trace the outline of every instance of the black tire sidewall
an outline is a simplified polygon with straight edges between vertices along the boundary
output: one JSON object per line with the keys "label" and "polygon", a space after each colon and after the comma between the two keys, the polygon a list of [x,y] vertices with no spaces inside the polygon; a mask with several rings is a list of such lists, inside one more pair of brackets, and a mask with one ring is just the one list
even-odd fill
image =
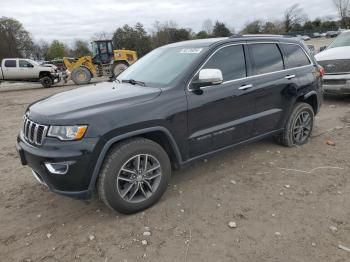
{"label": "black tire sidewall", "polygon": [[[47,76],[46,76],[40,79],[40,81],[41,85],[45,88],[49,88],[53,85],[53,81],[51,77]],[[45,81],[50,81],[49,83],[45,83]]]}
{"label": "black tire sidewall", "polygon": [[[155,203],[164,193],[168,185],[171,173],[171,168],[169,159],[165,151],[154,143],[143,143],[132,147],[122,148],[113,152],[111,156],[112,161],[109,161],[108,166],[108,170],[104,170],[104,177],[102,186],[104,191],[104,194],[109,206],[113,209],[126,214],[133,213],[146,209]],[[158,159],[161,166],[161,170],[162,174],[159,186],[158,187],[151,197],[144,201],[139,203],[130,203],[123,199],[119,194],[117,188],[117,176],[124,163],[137,154],[145,154],[145,153],[149,154]]]}

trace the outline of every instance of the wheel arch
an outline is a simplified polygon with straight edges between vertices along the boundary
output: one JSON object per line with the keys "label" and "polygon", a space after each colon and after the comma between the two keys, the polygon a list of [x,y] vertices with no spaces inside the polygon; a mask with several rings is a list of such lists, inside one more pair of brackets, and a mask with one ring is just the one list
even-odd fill
{"label": "wheel arch", "polygon": [[307,93],[298,97],[297,100],[297,102],[304,102],[310,105],[313,109],[315,116],[318,113],[319,109],[319,104],[318,97],[316,91],[311,91]]}
{"label": "wheel arch", "polygon": [[103,147],[100,153],[96,162],[90,182],[89,186],[89,190],[92,191],[94,190],[103,163],[108,153],[113,147],[119,143],[119,142],[138,137],[141,137],[152,140],[162,146],[169,156],[170,160],[172,164],[173,168],[178,169],[182,161],[181,154],[175,140],[171,134],[169,130],[164,127],[158,126],[160,127],[153,127],[140,130],[134,131],[114,137],[108,140]]}
{"label": "wheel arch", "polygon": [[47,76],[51,77],[51,73],[47,71],[40,71],[39,74],[39,78],[41,78]]}

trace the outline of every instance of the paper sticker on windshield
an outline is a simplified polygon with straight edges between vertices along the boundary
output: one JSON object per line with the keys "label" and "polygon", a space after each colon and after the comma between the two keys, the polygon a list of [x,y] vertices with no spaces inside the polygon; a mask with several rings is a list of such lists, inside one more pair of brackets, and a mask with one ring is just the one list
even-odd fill
{"label": "paper sticker on windshield", "polygon": [[187,54],[197,54],[201,52],[202,50],[202,48],[185,48],[181,50],[180,53]]}

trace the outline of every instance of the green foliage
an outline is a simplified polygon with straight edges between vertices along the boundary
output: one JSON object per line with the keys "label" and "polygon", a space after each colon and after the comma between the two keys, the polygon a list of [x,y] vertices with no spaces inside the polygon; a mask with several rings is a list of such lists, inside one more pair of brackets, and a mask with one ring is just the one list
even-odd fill
{"label": "green foliage", "polygon": [[48,60],[52,60],[58,58],[62,58],[66,56],[67,56],[68,52],[67,48],[65,44],[57,40],[53,40],[48,50],[46,58]]}
{"label": "green foliage", "polygon": [[186,29],[182,28],[179,29],[175,23],[170,21],[163,24],[156,22],[154,26],[155,27],[155,31],[152,36],[153,48],[172,43],[191,39],[191,31]]}
{"label": "green foliage", "polygon": [[79,58],[79,57],[91,55],[88,42],[81,40],[75,40],[74,45],[72,52],[74,57]]}
{"label": "green foliage", "polygon": [[20,22],[14,19],[5,17],[0,17],[0,61],[4,58],[15,57],[13,58],[20,57],[24,57],[29,56],[32,50],[33,44],[31,37],[28,31],[25,30]]}
{"label": "green foliage", "polygon": [[225,24],[218,21],[216,21],[216,22],[213,29],[213,33],[212,33],[214,37],[227,37],[231,35],[231,33],[229,29],[227,28]]}
{"label": "green foliage", "polygon": [[152,49],[151,44],[151,38],[147,34],[142,24],[138,23],[133,27],[128,26],[130,25],[125,25],[119,28],[114,32],[112,40],[113,40],[113,44],[115,49],[127,49],[136,51],[139,57],[140,57],[148,53]]}
{"label": "green foliage", "polygon": [[196,39],[202,39],[209,38],[210,37],[206,31],[201,31],[196,34]]}

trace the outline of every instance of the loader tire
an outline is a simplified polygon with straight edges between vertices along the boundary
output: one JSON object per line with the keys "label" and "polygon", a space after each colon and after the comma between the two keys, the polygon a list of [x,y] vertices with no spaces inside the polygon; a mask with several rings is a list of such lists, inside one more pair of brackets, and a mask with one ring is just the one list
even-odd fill
{"label": "loader tire", "polygon": [[82,85],[90,83],[91,79],[91,74],[89,70],[87,68],[83,67],[79,67],[79,68],[74,69],[71,74],[71,77],[74,83],[78,85]]}
{"label": "loader tire", "polygon": [[121,73],[128,68],[128,65],[127,64],[122,62],[117,62],[119,63],[114,63],[112,66],[112,76],[115,77],[116,77]]}

